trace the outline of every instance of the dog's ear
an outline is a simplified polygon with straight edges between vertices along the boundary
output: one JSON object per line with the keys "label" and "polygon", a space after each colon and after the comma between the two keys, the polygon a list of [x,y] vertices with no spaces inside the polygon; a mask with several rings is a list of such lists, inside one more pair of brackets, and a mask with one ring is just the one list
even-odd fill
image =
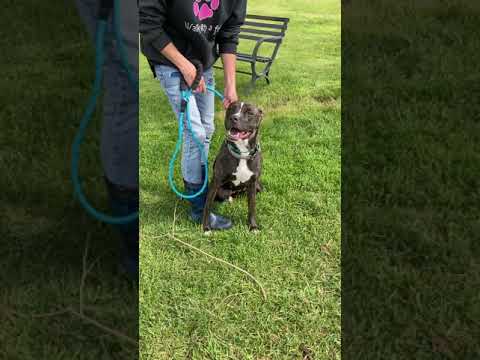
{"label": "dog's ear", "polygon": [[233,101],[235,102],[231,102],[228,107],[227,110],[232,108],[237,105],[238,105],[239,101]]}
{"label": "dog's ear", "polygon": [[229,116],[230,113],[231,115],[232,110],[233,112],[236,106],[237,106],[239,102],[237,101],[230,103],[226,110],[225,114],[227,115],[225,116]]}
{"label": "dog's ear", "polygon": [[231,102],[227,108],[226,107],[225,114],[227,118],[231,113],[236,103],[237,102],[232,102],[232,104]]}

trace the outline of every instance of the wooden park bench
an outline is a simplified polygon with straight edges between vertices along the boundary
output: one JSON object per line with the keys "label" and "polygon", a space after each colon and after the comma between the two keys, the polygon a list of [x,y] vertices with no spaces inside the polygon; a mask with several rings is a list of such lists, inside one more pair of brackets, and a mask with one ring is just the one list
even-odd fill
{"label": "wooden park bench", "polygon": [[[251,67],[251,72],[240,70],[236,70],[239,73],[251,75],[251,89],[255,86],[256,81],[262,78],[266,79],[267,84],[271,84],[269,76],[271,67],[278,53],[281,44],[285,36],[289,21],[288,18],[247,14],[245,22],[241,29],[239,37],[240,41],[245,40],[252,41],[256,43],[251,53],[237,53],[237,61],[250,63]],[[264,56],[258,55],[263,43],[270,43],[274,44],[272,53],[268,56]],[[263,69],[259,69],[259,66],[263,66]]]}

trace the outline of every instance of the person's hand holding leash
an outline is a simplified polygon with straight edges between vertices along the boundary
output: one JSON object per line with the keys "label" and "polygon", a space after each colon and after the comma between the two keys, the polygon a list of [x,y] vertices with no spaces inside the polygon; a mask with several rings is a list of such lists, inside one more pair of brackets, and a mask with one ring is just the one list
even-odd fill
{"label": "person's hand holding leash", "polygon": [[206,83],[204,77],[202,77],[198,86],[197,89],[194,90],[194,92],[199,93],[206,93],[207,91]]}
{"label": "person's hand holding leash", "polygon": [[195,80],[197,73],[197,71],[195,67],[190,61],[186,60],[179,67],[179,69],[188,86],[191,87]]}
{"label": "person's hand holding leash", "polygon": [[[195,80],[197,76],[197,70],[194,64],[188,60],[184,62],[180,68],[180,72],[181,72],[188,86],[191,87],[194,85]],[[196,89],[194,89],[194,92],[205,93],[207,89],[206,88],[206,84],[204,78],[202,77]]]}

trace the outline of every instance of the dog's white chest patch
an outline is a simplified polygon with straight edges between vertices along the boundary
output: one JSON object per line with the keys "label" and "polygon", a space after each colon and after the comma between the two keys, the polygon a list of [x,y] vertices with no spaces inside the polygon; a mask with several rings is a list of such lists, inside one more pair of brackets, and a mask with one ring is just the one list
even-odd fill
{"label": "dog's white chest patch", "polygon": [[[236,170],[233,174],[236,178],[232,181],[235,186],[237,186],[250,180],[254,173],[248,168],[246,159],[240,159],[239,163]],[[248,140],[241,140],[236,143],[236,145],[240,151],[244,153],[248,151]]]}
{"label": "dog's white chest patch", "polygon": [[252,177],[253,173],[248,167],[247,164],[247,160],[243,159],[241,159],[238,166],[236,170],[237,171],[232,174],[235,176],[235,180],[233,180],[233,185],[238,186],[242,183],[244,183],[248,181]]}

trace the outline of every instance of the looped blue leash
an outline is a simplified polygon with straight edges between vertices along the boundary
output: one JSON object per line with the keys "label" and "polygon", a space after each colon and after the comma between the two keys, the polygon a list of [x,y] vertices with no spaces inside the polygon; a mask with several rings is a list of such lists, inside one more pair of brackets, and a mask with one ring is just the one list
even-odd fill
{"label": "looped blue leash", "polygon": [[126,216],[118,217],[112,216],[95,209],[88,201],[83,192],[79,175],[80,147],[85,137],[86,130],[93,116],[101,90],[103,75],[103,67],[105,59],[104,51],[105,35],[107,31],[108,23],[108,19],[113,9],[113,22],[114,34],[118,51],[122,65],[126,71],[129,81],[133,87],[135,92],[138,92],[138,81],[128,62],[120,27],[120,0],[102,0],[100,4],[99,19],[97,26],[95,45],[96,50],[95,61],[95,79],[93,84],[92,91],[73,143],[72,146],[71,171],[71,178],[74,189],[74,193],[85,210],[93,217],[103,222],[116,225],[129,223],[138,219],[138,212],[133,213]]}
{"label": "looped blue leash", "polygon": [[[192,128],[190,116],[190,99],[193,94],[192,88],[196,88],[200,80],[203,75],[202,66],[199,62],[192,61],[197,70],[197,76],[191,88],[187,88],[184,80],[182,78],[181,87],[181,97],[182,101],[178,127],[178,136],[174,152],[169,164],[169,183],[171,188],[176,195],[183,199],[193,199],[199,196],[204,192],[208,185],[208,156],[205,151],[205,147],[198,138]],[[191,194],[186,194],[179,191],[174,182],[174,172],[175,162],[182,145],[184,132],[184,122],[186,118],[187,131],[189,131],[196,145],[200,152],[202,161],[205,165],[205,175],[201,189],[197,193]],[[224,96],[213,87],[208,85],[206,90],[211,92],[223,101]]]}

